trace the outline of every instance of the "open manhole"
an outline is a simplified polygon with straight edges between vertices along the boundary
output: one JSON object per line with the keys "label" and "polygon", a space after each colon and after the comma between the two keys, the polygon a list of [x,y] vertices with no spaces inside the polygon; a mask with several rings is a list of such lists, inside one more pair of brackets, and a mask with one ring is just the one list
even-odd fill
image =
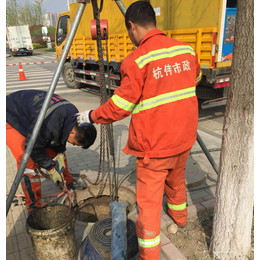
{"label": "open manhole", "polygon": [[89,198],[83,201],[82,201],[74,207],[76,215],[76,219],[79,221],[86,222],[96,222],[103,219],[107,218],[109,216],[110,208],[109,204],[111,201],[111,197],[109,196],[102,196],[95,198],[96,197]]}
{"label": "open manhole", "polygon": [[[84,190],[77,190],[73,191],[72,196],[72,201],[76,215],[76,220],[83,222],[96,222],[103,219],[108,218],[110,213],[110,206],[111,198],[109,188],[105,188],[101,196],[97,196],[98,192],[99,192],[100,186],[98,185],[90,188],[91,190],[86,189]],[[124,201],[127,205],[127,214],[133,211],[136,207],[136,194],[130,189],[126,187],[120,186],[118,192],[118,201]],[[66,196],[62,202],[67,205],[69,204],[68,198]]]}

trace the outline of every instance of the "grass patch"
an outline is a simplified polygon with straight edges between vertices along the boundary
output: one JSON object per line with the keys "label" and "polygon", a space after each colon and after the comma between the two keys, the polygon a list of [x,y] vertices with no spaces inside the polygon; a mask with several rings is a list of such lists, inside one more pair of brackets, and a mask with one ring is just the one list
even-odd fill
{"label": "grass patch", "polygon": [[52,52],[56,52],[55,48],[50,48],[52,49],[46,49],[43,51]]}

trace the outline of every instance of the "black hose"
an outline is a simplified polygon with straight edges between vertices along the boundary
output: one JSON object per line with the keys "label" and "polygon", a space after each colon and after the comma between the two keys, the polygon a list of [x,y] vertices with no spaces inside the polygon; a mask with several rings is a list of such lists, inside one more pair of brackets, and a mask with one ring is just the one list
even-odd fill
{"label": "black hose", "polygon": [[115,197],[117,193],[117,191],[118,191],[120,186],[123,182],[124,181],[131,175],[129,174],[131,174],[136,171],[133,170],[129,172],[123,177],[122,177],[118,183],[117,187],[115,187],[115,189],[112,195],[113,201]]}
{"label": "black hose", "polygon": [[[88,234],[89,240],[91,244],[103,257],[111,253],[111,237],[112,223],[112,219],[110,218],[106,218],[104,219],[99,221],[95,223]],[[129,259],[136,255],[138,246],[137,243],[137,239],[135,231],[135,224],[132,220],[128,219],[127,220],[127,259]]]}

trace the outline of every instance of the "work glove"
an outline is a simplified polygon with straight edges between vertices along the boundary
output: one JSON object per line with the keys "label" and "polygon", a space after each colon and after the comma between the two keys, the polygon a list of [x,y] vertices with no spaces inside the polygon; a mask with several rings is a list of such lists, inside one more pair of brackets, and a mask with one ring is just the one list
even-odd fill
{"label": "work glove", "polygon": [[63,154],[58,154],[56,157],[55,166],[56,172],[57,170],[60,175],[64,170],[65,168],[64,156]]}
{"label": "work glove", "polygon": [[55,185],[56,186],[57,186],[61,183],[63,183],[61,176],[58,171],[57,172],[55,168],[52,169],[54,170],[48,171],[49,175],[49,176],[51,180]]}
{"label": "work glove", "polygon": [[93,123],[93,121],[91,119],[90,114],[92,110],[88,110],[80,113],[75,114],[75,115],[77,118],[77,122],[80,127],[84,126],[85,125]]}

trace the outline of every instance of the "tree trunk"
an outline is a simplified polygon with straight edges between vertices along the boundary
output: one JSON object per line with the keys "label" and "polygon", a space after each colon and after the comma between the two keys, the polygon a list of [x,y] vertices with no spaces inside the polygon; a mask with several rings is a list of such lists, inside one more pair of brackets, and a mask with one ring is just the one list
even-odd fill
{"label": "tree trunk", "polygon": [[249,254],[251,246],[251,232],[253,213],[254,183],[254,149],[254,70],[254,5],[253,0],[238,0],[234,45],[231,79],[224,121],[221,155],[220,156],[220,169],[217,186],[213,225],[213,233],[211,239],[210,250],[214,259],[246,259]]}

